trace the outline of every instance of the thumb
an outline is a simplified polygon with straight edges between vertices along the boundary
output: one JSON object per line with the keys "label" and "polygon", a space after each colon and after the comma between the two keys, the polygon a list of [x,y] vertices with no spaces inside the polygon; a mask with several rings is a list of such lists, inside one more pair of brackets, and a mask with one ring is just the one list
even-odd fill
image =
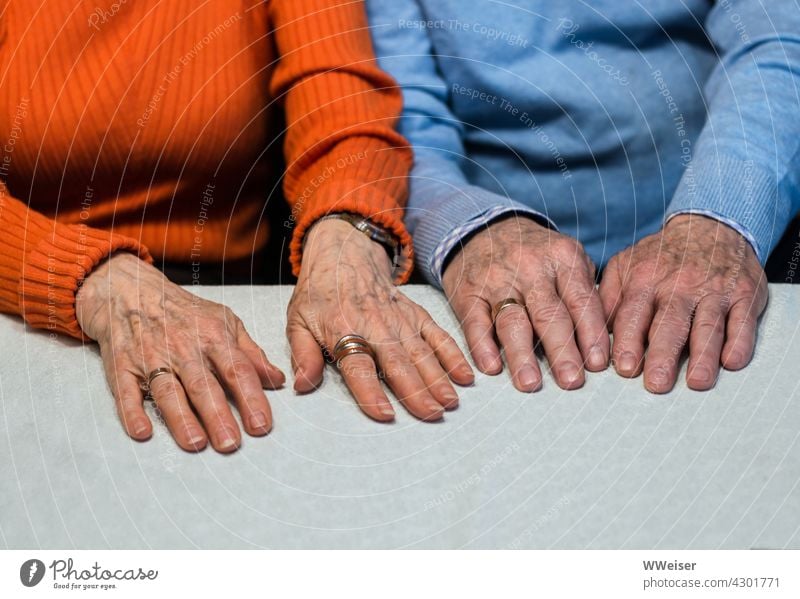
{"label": "thumb", "polygon": [[300,323],[291,325],[287,331],[291,352],[292,367],[295,375],[294,389],[299,393],[307,393],[313,390],[321,384],[325,364],[321,348],[319,344],[311,332]]}
{"label": "thumb", "polygon": [[622,298],[622,282],[616,260],[612,259],[603,273],[599,288],[599,292],[607,323],[608,331],[612,330],[617,309],[621,302]]}
{"label": "thumb", "polygon": [[262,386],[268,389],[278,389],[285,383],[285,377],[282,371],[276,366],[269,361],[264,351],[250,336],[244,328],[244,326],[240,324],[237,336],[237,340],[239,347],[247,356],[255,368],[259,376]]}

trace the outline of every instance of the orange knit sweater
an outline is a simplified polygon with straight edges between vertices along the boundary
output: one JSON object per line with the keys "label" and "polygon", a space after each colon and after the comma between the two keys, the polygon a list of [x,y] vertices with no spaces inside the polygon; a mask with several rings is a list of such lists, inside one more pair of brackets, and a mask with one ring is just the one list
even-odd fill
{"label": "orange knit sweater", "polygon": [[411,158],[407,144],[394,130],[402,100],[391,79],[376,67],[361,2],[347,0],[0,0],[0,199],[0,311],[20,314],[32,325],[82,337],[75,315],[75,294],[86,273],[112,252],[126,249],[149,261],[154,257],[190,263],[218,262],[246,257],[265,244],[267,232],[263,216],[269,194],[259,158],[275,142],[274,105],[284,106],[287,124],[284,150],[288,167],[283,186],[296,225],[291,246],[291,263],[297,274],[304,231],[320,216],[331,211],[352,211],[374,219],[401,237],[410,269],[410,239],[401,222]]}

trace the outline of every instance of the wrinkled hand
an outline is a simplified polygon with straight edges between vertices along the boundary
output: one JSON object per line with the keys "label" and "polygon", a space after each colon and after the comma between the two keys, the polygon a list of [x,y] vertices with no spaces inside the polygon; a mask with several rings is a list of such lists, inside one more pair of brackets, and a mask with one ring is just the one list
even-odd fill
{"label": "wrinkled hand", "polygon": [[[536,336],[541,341],[557,384],[564,389],[576,389],[584,384],[584,367],[594,371],[604,369],[608,364],[609,342],[602,306],[594,284],[594,267],[577,241],[541,226],[531,219],[515,216],[500,220],[473,236],[448,264],[443,277],[444,289],[457,316],[462,324],[471,353],[479,369],[487,374],[498,374],[502,369],[502,362],[495,336],[504,350],[514,385],[518,390],[531,392],[541,388],[542,376],[533,350]],[[498,313],[496,323],[492,323],[492,307],[508,297],[522,302],[523,306],[512,305]]]}
{"label": "wrinkled hand", "polygon": [[217,452],[234,451],[242,442],[239,427],[229,407],[223,386],[235,400],[246,431],[251,435],[265,435],[272,426],[271,410],[261,388],[276,388],[284,383],[284,375],[268,361],[263,351],[248,335],[241,321],[225,306],[198,298],[168,280],[156,269],[130,254],[120,253],[114,255],[90,273],[76,296],[78,322],[85,334],[99,343],[106,375],[117,404],[119,415],[128,434],[139,441],[152,435],[152,425],[143,408],[143,393],[139,385],[153,369],[170,366],[174,374],[158,376],[152,382],[151,393],[171,433],[180,447],[191,452],[205,448],[209,437]]}
{"label": "wrinkled hand", "polygon": [[644,359],[644,385],[650,392],[667,393],[675,384],[680,358],[687,341],[689,346],[688,387],[697,390],[707,390],[715,384],[721,364],[727,369],[736,370],[746,366],[754,351],[757,321],[766,305],[768,294],[765,274],[750,244],[732,228],[704,216],[680,215],[670,220],[662,231],[644,239],[610,260],[599,289],[614,332],[613,359],[617,373],[631,378],[640,374]]}
{"label": "wrinkled hand", "polygon": [[414,416],[426,420],[441,419],[444,409],[456,408],[458,396],[450,380],[462,385],[472,384],[474,378],[472,370],[454,340],[436,324],[425,310],[404,296],[392,282],[390,261],[385,250],[346,222],[327,219],[316,224],[307,235],[300,276],[288,309],[287,333],[291,346],[296,392],[310,392],[321,383],[325,364],[321,348],[333,349],[339,339],[348,334],[360,335],[369,342],[376,354],[377,364],[366,354],[349,355],[341,360],[340,370],[345,381],[364,413],[377,421],[391,421],[395,413],[382,387],[381,379],[385,380],[396,396]]}

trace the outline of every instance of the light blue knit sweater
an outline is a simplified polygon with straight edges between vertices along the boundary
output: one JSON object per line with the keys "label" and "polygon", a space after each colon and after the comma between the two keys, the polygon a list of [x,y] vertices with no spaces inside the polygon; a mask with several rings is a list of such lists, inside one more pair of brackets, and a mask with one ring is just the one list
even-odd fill
{"label": "light blue knit sweater", "polygon": [[464,235],[502,212],[513,209],[546,215],[561,232],[578,238],[599,267],[620,250],[660,228],[669,215],[690,211],[713,215],[744,233],[763,262],[800,206],[800,0],[512,0],[366,0],[379,64],[403,85],[405,105],[401,131],[414,146],[416,155],[407,218],[422,269],[430,281],[438,285],[442,260]]}

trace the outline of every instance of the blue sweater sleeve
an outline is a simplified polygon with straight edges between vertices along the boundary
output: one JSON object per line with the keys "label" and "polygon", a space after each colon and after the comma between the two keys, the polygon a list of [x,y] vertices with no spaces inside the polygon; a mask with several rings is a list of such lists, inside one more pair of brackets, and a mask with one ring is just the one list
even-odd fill
{"label": "blue sweater sleeve", "polygon": [[682,178],[668,209],[667,217],[689,212],[708,214],[732,225],[745,234],[763,264],[800,206],[800,5],[794,0],[728,0],[717,3],[708,16],[705,28],[721,59],[705,86],[708,109],[707,121],[695,145],[693,157]]}
{"label": "blue sweater sleeve", "polygon": [[394,77],[403,90],[404,108],[399,130],[412,144],[415,156],[410,183],[410,196],[406,211],[406,224],[413,237],[418,264],[428,282],[441,287],[441,266],[446,254],[465,236],[505,212],[520,212],[548,221],[542,214],[518,202],[468,183],[462,169],[467,158],[462,138],[463,125],[452,112],[449,105],[450,91],[438,71],[429,34],[429,26],[416,0],[367,0],[366,4],[376,53],[381,67]]}

